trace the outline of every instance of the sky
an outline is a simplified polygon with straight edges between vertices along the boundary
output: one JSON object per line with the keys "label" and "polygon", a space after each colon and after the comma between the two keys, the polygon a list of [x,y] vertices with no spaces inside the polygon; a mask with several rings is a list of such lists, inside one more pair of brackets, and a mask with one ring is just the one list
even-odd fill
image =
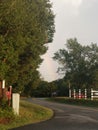
{"label": "sky", "polygon": [[40,70],[41,76],[44,80],[49,82],[62,78],[62,75],[58,75],[57,73],[57,69],[59,66],[59,64],[55,61],[53,59],[54,53],[61,49],[65,48],[66,40],[70,38],[77,38],[78,42],[83,45],[89,45],[93,42],[94,43],[98,43],[98,4],[98,0],[50,0],[53,6],[52,9],[55,15],[55,25],[56,33],[55,31],[53,42],[48,44],[48,50],[46,54],[42,56],[44,60],[40,67],[39,72]]}

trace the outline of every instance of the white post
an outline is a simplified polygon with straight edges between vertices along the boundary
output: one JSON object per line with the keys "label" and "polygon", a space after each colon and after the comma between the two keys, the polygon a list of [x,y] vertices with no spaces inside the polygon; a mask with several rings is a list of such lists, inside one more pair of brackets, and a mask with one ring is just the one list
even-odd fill
{"label": "white post", "polygon": [[2,80],[2,97],[5,98],[5,91],[4,93],[5,89],[5,80]]}
{"label": "white post", "polygon": [[71,98],[71,89],[69,89],[69,98]]}
{"label": "white post", "polygon": [[74,99],[76,99],[76,90],[74,88]]}
{"label": "white post", "polygon": [[81,99],[81,89],[79,89],[79,99]]}
{"label": "white post", "polygon": [[2,83],[2,89],[5,89],[5,80],[3,80]]}
{"label": "white post", "polygon": [[85,101],[87,98],[87,89],[85,89]]}
{"label": "white post", "polygon": [[12,107],[14,111],[15,114],[19,115],[19,107],[20,95],[17,93],[13,93],[12,96]]}
{"label": "white post", "polygon": [[91,87],[91,100],[93,100],[93,89]]}

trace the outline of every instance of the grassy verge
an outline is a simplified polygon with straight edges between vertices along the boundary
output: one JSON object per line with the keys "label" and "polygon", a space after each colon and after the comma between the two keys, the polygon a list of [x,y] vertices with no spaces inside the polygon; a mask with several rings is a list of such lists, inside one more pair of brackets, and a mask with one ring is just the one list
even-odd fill
{"label": "grassy verge", "polygon": [[56,97],[58,98],[51,98],[47,100],[52,101],[66,104],[74,105],[83,106],[90,107],[94,107],[98,108],[98,100],[93,100],[93,101],[89,99],[85,100],[86,99],[73,99],[67,98],[61,97],[63,98],[60,97]]}
{"label": "grassy verge", "polygon": [[[18,116],[13,116],[13,115],[11,112],[12,117],[12,121],[10,118],[10,122],[4,122],[4,124],[0,123],[0,130],[6,130],[17,127],[32,123],[34,123],[42,121],[49,119],[53,116],[53,114],[52,110],[49,109],[44,107],[32,104],[25,101],[21,101],[20,104],[20,115]],[[0,113],[2,113],[1,110]],[[6,115],[6,114],[7,113],[3,114]]]}

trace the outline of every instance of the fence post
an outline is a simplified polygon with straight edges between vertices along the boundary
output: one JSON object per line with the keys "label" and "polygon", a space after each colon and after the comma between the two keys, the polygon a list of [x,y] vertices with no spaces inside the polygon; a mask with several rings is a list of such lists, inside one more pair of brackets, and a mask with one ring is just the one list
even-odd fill
{"label": "fence post", "polygon": [[69,89],[69,98],[71,98],[71,89]]}
{"label": "fence post", "polygon": [[85,101],[87,98],[87,89],[85,89]]}
{"label": "fence post", "polygon": [[91,87],[91,100],[93,100],[93,89]]}
{"label": "fence post", "polygon": [[81,89],[79,89],[79,99],[81,99]]}
{"label": "fence post", "polygon": [[74,99],[76,99],[76,90],[74,88]]}

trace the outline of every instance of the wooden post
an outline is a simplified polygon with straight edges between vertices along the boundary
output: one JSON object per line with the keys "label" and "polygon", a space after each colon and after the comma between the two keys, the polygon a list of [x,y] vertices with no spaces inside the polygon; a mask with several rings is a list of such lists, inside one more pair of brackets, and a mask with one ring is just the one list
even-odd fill
{"label": "wooden post", "polygon": [[93,89],[91,87],[91,100],[93,100]]}
{"label": "wooden post", "polygon": [[7,93],[8,103],[9,106],[11,106],[11,102],[12,94],[12,86],[9,86]]}
{"label": "wooden post", "polygon": [[71,98],[71,89],[69,89],[69,98]]}
{"label": "wooden post", "polygon": [[81,99],[81,89],[79,89],[79,99]]}
{"label": "wooden post", "polygon": [[76,90],[74,88],[74,99],[76,99]]}
{"label": "wooden post", "polygon": [[85,101],[87,98],[87,89],[85,89]]}

